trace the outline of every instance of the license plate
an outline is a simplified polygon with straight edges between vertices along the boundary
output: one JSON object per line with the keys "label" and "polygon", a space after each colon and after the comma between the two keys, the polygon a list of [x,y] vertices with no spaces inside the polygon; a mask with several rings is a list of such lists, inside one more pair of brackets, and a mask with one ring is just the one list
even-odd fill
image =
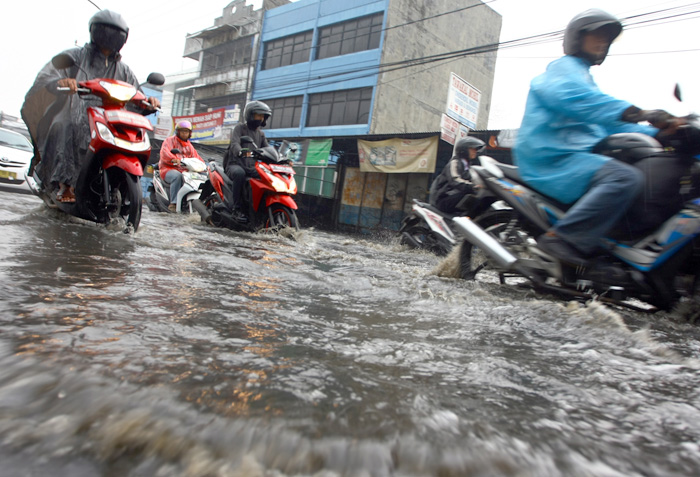
{"label": "license plate", "polygon": [[294,171],[292,167],[285,165],[283,165],[271,164],[271,170],[274,172],[285,174],[290,174],[290,175],[294,174]]}
{"label": "license plate", "polygon": [[17,174],[15,172],[0,170],[0,178],[11,179],[9,180],[14,180],[17,178]]}

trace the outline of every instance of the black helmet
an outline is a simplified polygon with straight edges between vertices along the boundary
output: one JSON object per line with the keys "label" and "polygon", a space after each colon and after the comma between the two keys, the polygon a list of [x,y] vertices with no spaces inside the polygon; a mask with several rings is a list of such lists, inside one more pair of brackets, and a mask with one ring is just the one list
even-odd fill
{"label": "black helmet", "polygon": [[118,53],[126,42],[129,30],[127,23],[120,14],[107,10],[101,10],[92,17],[89,21],[89,29],[91,42],[101,48],[107,49],[114,53]]}
{"label": "black helmet", "polygon": [[592,58],[585,54],[581,51],[583,34],[603,28],[608,33],[611,43],[619,36],[623,29],[622,25],[618,19],[612,15],[604,11],[597,9],[590,9],[575,16],[569,23],[565,31],[563,45],[564,53],[567,55],[583,57],[589,60],[593,65],[600,65],[605,59],[607,52],[601,57]]}
{"label": "black helmet", "polygon": [[259,125],[265,127],[267,119],[272,115],[272,111],[268,105],[260,101],[252,101],[247,103],[245,107],[243,116],[246,123],[251,127],[250,123],[253,121],[253,115],[257,113],[257,114],[261,114],[265,117]]}
{"label": "black helmet", "polygon": [[481,140],[477,138],[471,136],[467,136],[456,141],[454,148],[453,155],[462,158],[469,159],[469,149],[473,148],[477,148],[477,153],[481,153],[485,147],[485,143]]}

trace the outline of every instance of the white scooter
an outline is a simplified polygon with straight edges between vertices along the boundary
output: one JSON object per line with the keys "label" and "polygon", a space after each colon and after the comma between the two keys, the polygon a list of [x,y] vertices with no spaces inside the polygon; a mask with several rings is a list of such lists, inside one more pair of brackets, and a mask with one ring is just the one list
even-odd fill
{"label": "white scooter", "polygon": [[[207,180],[206,165],[203,161],[195,157],[190,158],[182,158],[180,163],[188,169],[182,173],[183,179],[182,187],[180,188],[176,202],[176,213],[195,213],[196,210],[193,205],[193,201],[200,198],[201,190],[201,186]],[[149,188],[149,197],[148,204],[149,210],[159,212],[169,212],[168,207],[170,203],[170,187],[160,175],[157,163],[154,168],[152,185]],[[172,154],[181,154],[179,149],[171,149]]]}

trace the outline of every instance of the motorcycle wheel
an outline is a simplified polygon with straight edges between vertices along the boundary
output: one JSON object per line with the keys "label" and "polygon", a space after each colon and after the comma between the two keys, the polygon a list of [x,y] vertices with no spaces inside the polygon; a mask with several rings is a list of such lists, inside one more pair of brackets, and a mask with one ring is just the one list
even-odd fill
{"label": "motorcycle wheel", "polygon": [[270,218],[268,217],[264,226],[265,229],[277,229],[287,227],[299,229],[297,218],[293,209],[281,204],[275,204],[270,207],[269,213],[272,215],[273,223],[270,223]]}
{"label": "motorcycle wheel", "polygon": [[401,236],[400,243],[416,249],[421,249],[426,250],[441,256],[447,255],[452,248],[452,244],[437,236],[429,229],[419,224],[408,226]]}
{"label": "motorcycle wheel", "polygon": [[125,232],[133,228],[133,232],[137,231],[140,221],[142,209],[142,190],[139,178],[120,169],[113,168],[108,171],[110,190],[110,198],[113,205],[113,211],[109,214],[111,219],[120,217],[124,220],[126,227]]}
{"label": "motorcycle wheel", "polygon": [[153,190],[151,190],[149,195],[149,199],[147,202],[148,207],[150,211],[157,212],[162,212],[158,199],[156,192]]}
{"label": "motorcycle wheel", "polygon": [[[479,248],[465,240],[461,243],[460,258],[460,274],[462,279],[469,280],[474,280],[477,274],[483,269],[488,267],[488,256]],[[473,221],[488,233],[497,237],[501,231],[507,227],[513,216],[512,210],[497,210],[487,212]]]}

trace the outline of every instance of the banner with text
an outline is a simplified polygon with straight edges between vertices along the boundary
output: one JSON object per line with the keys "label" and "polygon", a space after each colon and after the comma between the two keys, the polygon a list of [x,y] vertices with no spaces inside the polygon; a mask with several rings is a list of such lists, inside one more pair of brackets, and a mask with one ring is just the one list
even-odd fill
{"label": "banner with text", "polygon": [[193,142],[213,140],[218,140],[224,138],[223,126],[225,114],[225,108],[220,108],[208,112],[186,116],[177,116],[173,117],[173,124],[177,124],[180,120],[189,120],[192,124],[193,130],[192,135],[190,140]]}
{"label": "banner with text", "polygon": [[481,92],[475,88],[454,73],[451,74],[446,111],[448,116],[471,129],[476,129],[476,124],[478,115]]}
{"label": "banner with text", "polygon": [[421,139],[392,139],[381,141],[372,141],[358,140],[357,144],[359,156],[360,170],[364,172],[407,173],[433,173],[435,169],[438,144],[438,136]]}
{"label": "banner with text", "polygon": [[441,139],[442,139],[450,144],[454,145],[457,140],[468,136],[469,130],[468,128],[443,113],[441,119]]}

